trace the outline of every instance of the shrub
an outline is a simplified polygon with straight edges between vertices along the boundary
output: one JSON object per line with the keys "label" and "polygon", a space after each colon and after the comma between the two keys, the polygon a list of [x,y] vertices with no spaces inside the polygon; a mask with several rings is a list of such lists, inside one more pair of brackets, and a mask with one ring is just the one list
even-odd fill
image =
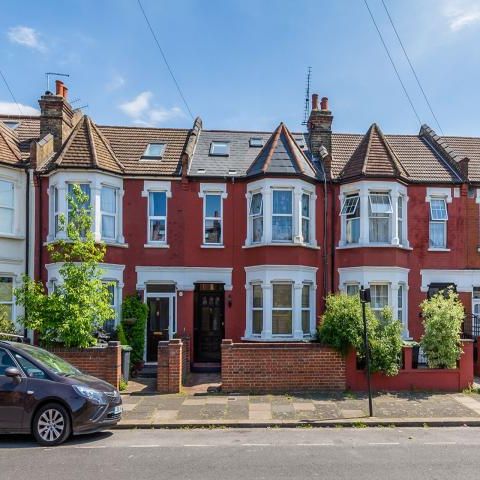
{"label": "shrub", "polygon": [[427,358],[429,368],[455,368],[456,364],[462,353],[461,342],[461,329],[464,316],[464,310],[457,293],[450,289],[448,292],[439,292],[431,298],[423,301],[420,306],[422,311],[424,330],[424,334],[421,339],[420,344]]}
{"label": "shrub", "polygon": [[63,214],[59,218],[59,229],[66,232],[67,239],[56,241],[48,246],[51,260],[62,265],[59,271],[62,280],[49,295],[41,282],[36,282],[24,274],[22,287],[14,291],[18,304],[24,306],[27,314],[18,319],[27,328],[37,331],[42,343],[47,344],[59,343],[69,347],[87,347],[97,343],[93,333],[115,315],[110,305],[110,296],[107,285],[102,281],[102,272],[99,265],[103,260],[105,253],[105,245],[96,243],[91,229],[92,219],[88,196],[82,192],[79,186],[74,184],[72,196],[68,196],[70,210],[68,223]]}
{"label": "shrub", "polygon": [[115,336],[116,340],[120,342],[121,345],[128,345],[128,341],[124,330],[123,324],[120,322],[117,327],[115,331]]}
{"label": "shrub", "polygon": [[0,310],[0,339],[12,340],[8,337],[2,337],[1,333],[10,334],[16,334],[17,332],[14,323],[9,319],[7,314],[4,310]]}
{"label": "shrub", "polygon": [[[342,294],[328,295],[326,302],[326,308],[321,325],[318,330],[318,337],[321,342],[330,346],[345,355],[351,347],[355,348],[358,358],[365,359],[365,352],[363,338],[363,326],[362,307],[359,297]],[[396,375],[399,371],[402,346],[402,328],[401,323],[393,319],[390,308],[385,308],[380,322],[371,309],[369,305],[366,305],[366,316],[370,350],[371,372],[381,372],[387,375]]]}
{"label": "shrub", "polygon": [[[144,357],[145,343],[145,337],[146,323],[148,312],[148,306],[140,300],[136,295],[126,296],[122,306],[122,314],[123,318],[122,323],[128,345],[132,346],[131,359],[132,366],[139,362],[142,362]],[[131,317],[137,320],[132,324],[125,322],[125,319],[130,319]]]}

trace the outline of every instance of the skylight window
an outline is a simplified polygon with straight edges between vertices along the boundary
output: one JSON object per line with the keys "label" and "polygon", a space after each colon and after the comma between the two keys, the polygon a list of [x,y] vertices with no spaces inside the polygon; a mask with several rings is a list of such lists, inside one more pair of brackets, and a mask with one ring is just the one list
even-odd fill
{"label": "skylight window", "polygon": [[250,147],[263,147],[264,143],[262,138],[258,137],[251,137],[249,143]]}
{"label": "skylight window", "polygon": [[151,143],[149,144],[148,144],[142,156],[142,159],[158,159],[162,158],[165,150],[166,145],[163,143]]}
{"label": "skylight window", "polygon": [[20,122],[14,121],[3,121],[4,125],[13,130],[15,129],[19,126]]}
{"label": "skylight window", "polygon": [[229,154],[230,146],[229,142],[225,142],[213,141],[210,146],[210,155],[215,156],[228,156]]}

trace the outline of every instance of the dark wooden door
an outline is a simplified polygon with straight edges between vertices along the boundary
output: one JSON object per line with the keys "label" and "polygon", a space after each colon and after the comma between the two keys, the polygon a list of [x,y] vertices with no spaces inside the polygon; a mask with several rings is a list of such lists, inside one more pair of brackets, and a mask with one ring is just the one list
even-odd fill
{"label": "dark wooden door", "polygon": [[195,337],[194,342],[195,350],[195,362],[221,362],[221,343],[224,336],[224,293],[223,288],[216,291],[207,291],[197,290],[196,295],[196,304]]}
{"label": "dark wooden door", "polygon": [[170,297],[156,297],[154,298],[148,298],[147,302],[149,309],[149,314],[147,326],[147,353],[146,358],[148,362],[157,362],[158,346],[158,342],[169,340]]}

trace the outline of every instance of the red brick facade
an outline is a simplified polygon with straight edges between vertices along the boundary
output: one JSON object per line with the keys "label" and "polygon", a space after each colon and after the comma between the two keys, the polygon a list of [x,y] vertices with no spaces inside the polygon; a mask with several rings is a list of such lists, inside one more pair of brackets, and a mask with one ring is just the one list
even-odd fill
{"label": "red brick facade", "polygon": [[346,376],[345,361],[340,354],[332,349],[313,343],[234,343],[230,340],[224,340],[222,344],[222,391],[229,392],[248,392],[252,393],[306,391],[311,390],[346,390]]}
{"label": "red brick facade", "polygon": [[48,349],[53,353],[63,358],[84,373],[96,377],[109,383],[118,389],[121,376],[121,347],[119,342],[109,342],[108,347],[93,347],[82,349],[73,349],[57,347]]}

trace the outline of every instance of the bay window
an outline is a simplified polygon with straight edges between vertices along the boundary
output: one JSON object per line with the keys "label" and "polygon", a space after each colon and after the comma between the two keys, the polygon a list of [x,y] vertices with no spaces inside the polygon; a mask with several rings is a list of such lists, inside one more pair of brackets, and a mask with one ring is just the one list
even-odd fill
{"label": "bay window", "polygon": [[446,232],[448,217],[446,202],[445,198],[430,198],[430,210],[429,233],[429,246],[434,249],[436,248],[445,249],[447,245],[446,238],[447,237]]}
{"label": "bay window", "polygon": [[117,189],[107,186],[102,186],[101,191],[101,233],[102,239],[114,240],[116,237],[116,231],[117,199]]}
{"label": "bay window", "polygon": [[403,283],[398,285],[397,298],[397,318],[402,324],[403,326],[404,322],[404,287]]}
{"label": "bay window", "polygon": [[346,294],[350,296],[358,296],[359,294],[360,287],[359,284],[346,284],[345,289]]}
{"label": "bay window", "polygon": [[402,195],[399,195],[397,202],[397,231],[398,241],[401,246],[403,243],[403,233],[404,217],[403,219],[404,214],[404,210],[403,206],[404,204]]}
{"label": "bay window", "polygon": [[54,224],[54,228],[55,236],[57,235],[60,230],[60,216],[59,195],[59,190],[57,187],[53,187],[53,206]]}
{"label": "bay window", "polygon": [[292,190],[273,190],[273,197],[272,222],[272,241],[285,242],[291,242],[293,239],[293,211]]}
{"label": "bay window", "polygon": [[301,311],[302,317],[302,330],[304,335],[310,335],[311,331],[311,325],[310,327],[311,319],[311,284],[304,284],[302,288],[302,307]]}
{"label": "bay window", "polygon": [[272,307],[272,335],[292,335],[292,317],[293,305],[292,284],[285,284],[280,283],[272,285],[273,298]]}
{"label": "bay window", "polygon": [[223,221],[222,214],[222,198],[221,194],[211,194],[207,193],[204,197],[204,244],[214,244],[221,245],[223,241],[223,232],[222,225]]}
{"label": "bay window", "polygon": [[74,190],[74,185],[77,185],[80,189],[82,193],[88,196],[88,200],[76,204],[77,208],[82,209],[89,209],[91,206],[91,189],[89,183],[68,183],[68,193],[70,200],[69,202],[67,198],[68,210],[68,222],[70,222],[70,218],[72,210],[71,201],[75,201]]}
{"label": "bay window", "polygon": [[13,234],[14,232],[14,186],[13,182],[6,181],[4,180],[0,180],[0,233]]}
{"label": "bay window", "polygon": [[389,193],[381,193],[375,192],[369,194],[369,241],[373,243],[389,243],[391,239],[391,225],[392,207],[390,195]]}
{"label": "bay window", "polygon": [[109,295],[110,305],[113,310],[114,310],[114,314],[112,318],[106,321],[103,327],[105,331],[111,334],[115,331],[116,325],[117,323],[118,307],[117,282],[108,282],[107,287]]}
{"label": "bay window", "polygon": [[304,192],[302,195],[302,219],[301,217],[302,223],[301,227],[302,231],[302,241],[305,243],[310,243],[310,195]]}
{"label": "bay window", "polygon": [[260,243],[263,238],[263,198],[262,193],[254,193],[251,199],[249,215],[252,234],[252,243]]}
{"label": "bay window", "polygon": [[354,194],[352,195],[347,195],[342,206],[341,215],[345,217],[346,233],[346,244],[355,244],[359,242],[360,232],[360,199],[358,194]]}
{"label": "bay window", "polygon": [[149,192],[148,199],[148,242],[164,243],[166,242],[167,226],[167,209],[166,192],[160,192],[157,191],[153,192]]}

